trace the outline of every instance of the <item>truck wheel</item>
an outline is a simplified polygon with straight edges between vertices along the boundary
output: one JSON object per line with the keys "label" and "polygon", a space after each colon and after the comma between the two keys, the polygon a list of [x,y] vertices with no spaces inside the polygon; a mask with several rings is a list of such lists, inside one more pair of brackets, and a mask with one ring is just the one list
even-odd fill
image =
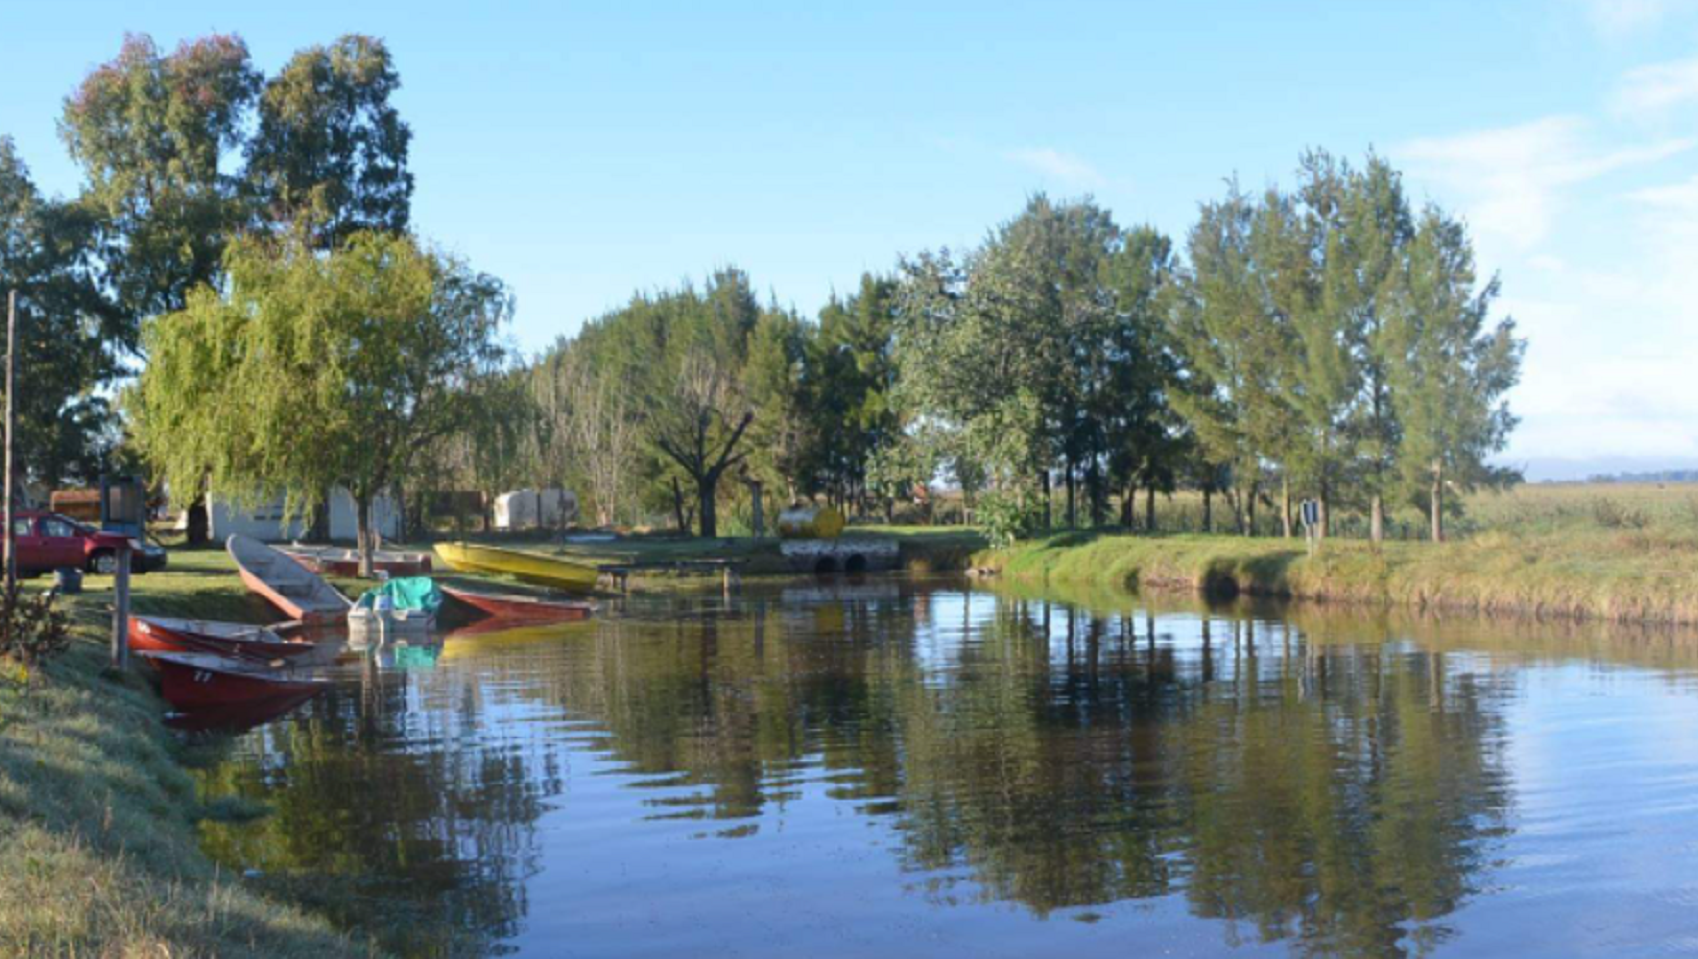
{"label": "truck wheel", "polygon": [[116,554],[108,549],[95,553],[90,561],[89,568],[91,572],[102,575],[112,575],[116,573],[117,567]]}

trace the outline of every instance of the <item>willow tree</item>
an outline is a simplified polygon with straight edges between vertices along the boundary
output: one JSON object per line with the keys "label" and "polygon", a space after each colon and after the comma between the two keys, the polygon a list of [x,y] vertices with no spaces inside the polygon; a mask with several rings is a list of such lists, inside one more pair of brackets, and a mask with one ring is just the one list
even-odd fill
{"label": "willow tree", "polygon": [[374,541],[371,504],[404,477],[417,454],[464,424],[475,395],[468,387],[504,363],[508,353],[499,337],[512,303],[500,282],[423,248],[411,237],[359,232],[328,256],[316,255],[297,239],[273,243],[249,238],[233,244],[224,261],[228,279],[223,292],[202,286],[191,293],[185,309],[147,322],[142,335],[150,360],[128,397],[139,446],[170,483],[194,485],[205,475],[212,490],[245,504],[282,495],[287,519],[305,518],[335,486],[349,490],[356,508],[362,575],[370,575]]}

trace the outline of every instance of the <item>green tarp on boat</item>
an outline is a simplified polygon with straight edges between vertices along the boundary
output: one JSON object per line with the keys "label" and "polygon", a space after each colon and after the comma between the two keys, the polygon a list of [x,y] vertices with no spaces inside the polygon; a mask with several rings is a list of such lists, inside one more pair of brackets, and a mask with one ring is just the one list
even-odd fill
{"label": "green tarp on boat", "polygon": [[363,609],[377,611],[434,613],[440,608],[443,598],[442,593],[431,577],[397,577],[363,593],[356,605]]}

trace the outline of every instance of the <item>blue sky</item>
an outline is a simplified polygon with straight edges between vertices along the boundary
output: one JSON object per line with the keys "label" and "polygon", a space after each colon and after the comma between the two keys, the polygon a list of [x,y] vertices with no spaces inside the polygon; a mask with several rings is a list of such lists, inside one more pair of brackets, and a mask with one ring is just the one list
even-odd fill
{"label": "blue sky", "polygon": [[6,4],[0,23],[7,45],[0,120],[49,192],[73,193],[78,181],[54,130],[62,99],[91,67],[115,55],[125,31],[148,32],[163,46],[213,30],[241,33],[262,70],[273,71],[297,48],[348,32],[374,33],[390,43],[404,82],[397,102],[414,129],[415,221],[420,232],[511,283],[519,300],[515,336],[532,352],[630,295],[735,262],[760,286],[808,313],[867,269],[888,270],[903,251],[972,244],[1034,191],[1095,195],[1125,223],[1150,222],[1178,236],[1232,173],[1250,188],[1288,178],[1300,151],[1311,144],[1356,157],[1373,146],[1405,170],[1410,191],[1462,212],[1473,226],[1483,266],[1503,275],[1503,305],[1530,338],[1526,374],[1512,401],[1525,419],[1507,455],[1537,476],[1570,476],[1596,467],[1698,465],[1698,224],[1698,2],[1683,0],[1528,0],[1524,2],[1302,3],[788,4],[292,2],[279,4],[84,2]]}

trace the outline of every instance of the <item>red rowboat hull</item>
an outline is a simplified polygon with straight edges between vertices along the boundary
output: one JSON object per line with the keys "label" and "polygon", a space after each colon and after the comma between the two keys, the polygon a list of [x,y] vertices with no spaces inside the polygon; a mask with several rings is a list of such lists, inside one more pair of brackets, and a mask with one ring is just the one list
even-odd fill
{"label": "red rowboat hull", "polygon": [[521,596],[485,593],[442,587],[443,594],[484,615],[510,621],[539,622],[551,622],[581,620],[589,617],[594,609],[593,604],[575,601],[551,600]]}
{"label": "red rowboat hull", "polygon": [[264,661],[281,658],[290,659],[313,653],[317,647],[309,642],[280,642],[256,638],[244,638],[216,635],[171,627],[158,621],[140,617],[131,617],[129,636],[131,649],[142,651],[188,653],[209,653],[228,657]]}
{"label": "red rowboat hull", "polygon": [[173,729],[188,731],[218,731],[228,733],[240,732],[273,720],[293,710],[316,695],[318,690],[270,697],[262,700],[196,708],[177,712],[166,717],[166,724]]}
{"label": "red rowboat hull", "polygon": [[160,674],[163,696],[176,709],[198,709],[308,694],[319,691],[326,685],[322,682],[220,667],[207,662],[167,654],[148,657]]}

